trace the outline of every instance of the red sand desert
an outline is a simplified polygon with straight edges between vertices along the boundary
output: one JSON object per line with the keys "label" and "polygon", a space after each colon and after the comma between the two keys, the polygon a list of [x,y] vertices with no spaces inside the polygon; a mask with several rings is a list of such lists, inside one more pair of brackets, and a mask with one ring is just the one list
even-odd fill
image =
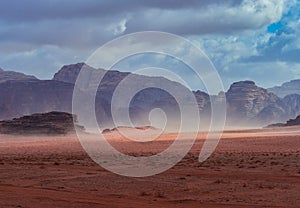
{"label": "red sand desert", "polygon": [[[203,142],[204,134],[199,134],[197,141],[188,155],[173,168],[161,174],[144,178],[130,178],[117,175],[104,169],[92,161],[84,151],[75,135],[64,137],[19,137],[0,135],[0,168],[0,207],[7,208],[100,208],[140,208],[161,207],[168,208],[187,207],[196,208],[203,207],[207,208],[264,207],[280,207],[284,208],[293,207],[300,207],[300,128],[288,128],[287,129],[232,131],[225,132],[216,150],[210,158],[203,163],[198,163],[198,156]],[[128,154],[135,155],[154,154],[161,151],[169,145],[174,135],[166,134],[156,141],[147,143],[135,143],[116,138],[116,135],[111,135],[113,146]]]}

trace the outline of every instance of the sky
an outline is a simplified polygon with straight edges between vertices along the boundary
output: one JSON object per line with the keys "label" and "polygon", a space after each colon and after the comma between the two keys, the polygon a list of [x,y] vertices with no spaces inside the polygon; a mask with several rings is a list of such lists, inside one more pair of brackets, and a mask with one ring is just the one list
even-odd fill
{"label": "sky", "polygon": [[[300,0],[205,0],[163,0],[124,0],[120,1],[84,0],[40,0],[1,0],[0,5],[0,68],[7,70],[13,70],[36,76],[41,79],[50,79],[63,65],[85,61],[96,49],[105,43],[123,35],[143,31],[160,31],[172,33],[186,38],[202,50],[210,59],[219,73],[226,89],[233,82],[243,80],[252,80],[262,87],[271,87],[293,79],[300,79]],[[170,68],[186,80],[190,82],[193,89],[200,89],[201,85],[184,65],[173,62],[169,57],[150,56],[137,56],[119,63],[116,67],[122,71],[131,71],[138,67],[154,65],[154,66]]]}

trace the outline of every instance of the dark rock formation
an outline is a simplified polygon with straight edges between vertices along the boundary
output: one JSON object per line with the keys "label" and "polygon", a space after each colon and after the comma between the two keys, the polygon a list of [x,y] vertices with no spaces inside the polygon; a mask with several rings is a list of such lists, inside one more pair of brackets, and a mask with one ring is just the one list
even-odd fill
{"label": "dark rock formation", "polygon": [[291,119],[287,121],[286,125],[289,126],[293,126],[300,125],[300,115],[298,116],[294,119]]}
{"label": "dark rock formation", "polygon": [[73,120],[75,123],[75,127],[84,132],[84,127],[77,124],[77,120],[76,116],[68,113],[62,112],[50,112],[48,113],[34,114],[29,116],[25,116],[11,120],[0,121],[0,134],[9,134],[26,135],[30,134],[39,135],[43,134],[48,135],[54,135],[67,134],[74,131],[74,125]]}
{"label": "dark rock formation", "polygon": [[278,86],[271,88],[267,89],[271,92],[272,92],[278,96],[283,98],[284,97],[291,94],[299,94],[300,96],[300,79],[296,80],[294,80],[285,83],[280,86]]}
{"label": "dark rock formation", "polygon": [[265,127],[263,128],[272,128],[285,127],[286,124],[282,123],[274,123],[276,124],[272,124]]}
{"label": "dark rock formation", "polygon": [[285,123],[278,123],[269,125],[265,128],[281,127],[285,127],[296,126],[300,126],[300,115],[298,116],[294,119],[291,119],[289,120]]}

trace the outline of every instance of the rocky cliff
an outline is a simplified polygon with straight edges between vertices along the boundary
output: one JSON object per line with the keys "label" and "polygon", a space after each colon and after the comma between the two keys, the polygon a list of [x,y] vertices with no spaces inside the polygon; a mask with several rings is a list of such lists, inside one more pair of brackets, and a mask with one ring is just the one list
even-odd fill
{"label": "rocky cliff", "polygon": [[228,118],[229,122],[235,123],[257,125],[262,125],[266,124],[271,121],[283,121],[300,113],[300,99],[299,101],[300,96],[296,95],[290,95],[283,99],[280,98],[273,93],[267,90],[257,86],[255,84],[253,81],[240,81],[232,84],[226,95],[228,106]]}

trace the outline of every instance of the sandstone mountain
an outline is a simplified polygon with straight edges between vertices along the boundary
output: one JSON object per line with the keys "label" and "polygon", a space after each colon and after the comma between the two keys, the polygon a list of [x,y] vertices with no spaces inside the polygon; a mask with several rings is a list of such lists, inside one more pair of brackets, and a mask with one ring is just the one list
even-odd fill
{"label": "sandstone mountain", "polygon": [[[153,108],[162,108],[168,116],[170,125],[179,125],[178,120],[180,113],[178,104],[172,95],[165,90],[159,88],[167,87],[178,93],[183,97],[186,97],[187,88],[180,84],[162,77],[152,77],[125,72],[121,72],[114,70],[95,69],[82,63],[77,64],[69,65],[62,67],[62,69],[54,75],[53,80],[57,81],[61,81],[74,84],[81,69],[83,68],[88,71],[86,83],[89,83],[92,88],[97,84],[98,89],[96,99],[96,110],[99,122],[109,127],[113,127],[113,124],[111,110],[111,102],[113,94],[116,88],[121,82],[125,82],[125,83],[122,89],[122,96],[126,97],[130,96],[130,89],[143,89],[134,95],[129,107],[130,115],[133,123],[137,126],[150,125],[149,120],[149,113]],[[209,105],[209,95],[203,92],[198,91],[195,98],[199,101],[198,105],[201,111]],[[104,76],[99,86],[99,80],[93,79],[99,75]],[[124,107],[121,103],[117,107],[121,113]],[[171,122],[177,120],[175,124]]]}
{"label": "sandstone mountain", "polygon": [[254,82],[250,81],[243,81],[241,82],[233,83],[230,88],[226,94],[227,101],[228,105],[228,120],[233,123],[248,124],[246,123],[256,126],[260,126],[266,124],[270,121],[274,121],[283,122],[289,118],[297,116],[300,112],[300,95],[294,94],[288,95],[284,98],[280,98],[273,93],[263,88],[256,86]]}
{"label": "sandstone mountain", "polygon": [[[88,68],[91,78],[88,83],[92,86],[98,85],[98,80],[93,79],[94,75],[106,73],[96,94],[96,112],[98,121],[105,127],[113,127],[111,108],[111,101],[114,90],[122,80],[126,77],[127,89],[133,88],[137,86],[146,88],[135,95],[129,106],[130,115],[134,124],[139,125],[149,125],[149,112],[154,108],[163,108],[171,118],[180,116],[177,103],[171,95],[167,92],[158,88],[163,85],[167,86],[177,92],[186,92],[186,88],[180,84],[161,77],[151,77],[133,74],[127,72],[111,71],[106,71],[102,69],[97,70],[83,64],[83,63],[65,66],[54,76],[53,80],[10,80],[0,83],[0,95],[2,99],[0,101],[0,119],[9,119],[35,113],[54,111],[61,111],[71,113],[72,109],[72,99],[74,84],[80,70],[83,66]],[[198,104],[202,107],[208,103],[205,97],[206,102],[202,101]],[[202,96],[209,97],[203,93],[198,95],[200,100]],[[127,96],[125,88],[121,90],[126,94],[122,96]],[[121,110],[124,106],[116,106]],[[156,87],[147,88],[148,85]],[[83,94],[87,92],[82,89]]]}
{"label": "sandstone mountain", "polygon": [[285,83],[280,86],[278,86],[271,88],[267,89],[271,92],[272,92],[278,96],[283,98],[284,97],[291,94],[296,94],[300,95],[300,79],[296,80],[294,80]]}
{"label": "sandstone mountain", "polygon": [[229,114],[233,114],[237,113],[238,116],[250,118],[254,117],[262,111],[266,107],[271,104],[277,103],[280,99],[275,95],[273,93],[269,93],[266,89],[261,88],[255,85],[254,81],[243,81],[237,82],[232,84],[226,95],[230,111]]}
{"label": "sandstone mountain", "polygon": [[[185,96],[186,88],[180,84],[162,77],[152,77],[117,71],[108,71],[101,69],[95,69],[83,63],[78,63],[64,66],[55,74],[52,80],[26,79],[26,74],[24,79],[9,79],[0,83],[0,119],[9,119],[35,113],[40,113],[52,111],[61,111],[71,113],[72,109],[72,99],[74,84],[81,69],[83,68],[88,71],[88,86],[84,89],[79,89],[83,94],[88,93],[89,87],[97,87],[97,92],[95,100],[96,104],[96,113],[98,121],[106,128],[114,128],[113,124],[111,110],[111,100],[114,91],[119,84],[126,81],[126,85],[121,88],[124,98],[129,95],[125,94],[137,86],[147,88],[139,92],[135,95],[130,103],[129,110],[133,123],[137,126],[143,126],[150,125],[149,120],[149,112],[154,108],[160,108],[164,110],[171,119],[180,117],[179,107],[176,101],[172,95],[166,91],[158,88],[165,86],[171,88],[177,92],[181,92],[181,96]],[[240,81],[232,84],[229,90],[225,93],[228,105],[227,110],[227,125],[243,125],[262,126],[270,123],[283,122],[290,118],[295,117],[300,114],[300,95],[292,94],[282,98],[267,90],[257,86],[251,81]],[[210,97],[213,101],[218,99],[218,96],[210,96],[206,93],[198,90],[192,93],[194,93],[201,116],[201,120],[205,121],[209,121],[211,101]],[[100,85],[98,87],[98,80],[93,79],[99,75],[104,76]],[[121,113],[124,107],[120,101],[118,109]],[[178,120],[175,124],[179,125]],[[149,88],[146,86],[155,86]]]}
{"label": "sandstone mountain", "polygon": [[228,118],[230,122],[235,123],[246,124],[248,123],[253,125],[257,124],[264,123],[270,120],[281,120],[285,112],[282,112],[281,106],[283,105],[281,99],[274,94],[269,92],[265,89],[259,87],[255,85],[254,81],[240,81],[232,84],[226,95],[228,107]]}

